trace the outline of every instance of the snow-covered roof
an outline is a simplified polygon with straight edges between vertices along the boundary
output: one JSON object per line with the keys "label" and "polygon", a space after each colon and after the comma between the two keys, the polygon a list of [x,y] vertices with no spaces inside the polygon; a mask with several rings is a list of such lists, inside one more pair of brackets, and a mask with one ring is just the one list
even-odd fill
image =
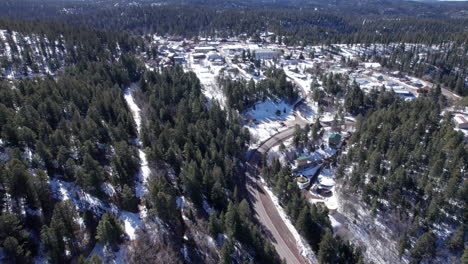
{"label": "snow-covered roof", "polygon": [[335,185],[335,181],[332,179],[328,177],[321,175],[319,175],[317,179],[317,183],[322,186],[331,187]]}
{"label": "snow-covered roof", "polygon": [[464,124],[468,123],[468,122],[464,116],[460,115],[456,115],[455,118],[454,117],[456,123],[459,124]]}

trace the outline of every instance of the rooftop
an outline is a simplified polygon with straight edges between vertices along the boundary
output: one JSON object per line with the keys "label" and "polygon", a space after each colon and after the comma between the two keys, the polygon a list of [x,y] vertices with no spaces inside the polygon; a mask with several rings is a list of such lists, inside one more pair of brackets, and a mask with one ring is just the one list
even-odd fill
{"label": "rooftop", "polygon": [[343,137],[339,134],[331,134],[329,138],[336,139],[340,139]]}

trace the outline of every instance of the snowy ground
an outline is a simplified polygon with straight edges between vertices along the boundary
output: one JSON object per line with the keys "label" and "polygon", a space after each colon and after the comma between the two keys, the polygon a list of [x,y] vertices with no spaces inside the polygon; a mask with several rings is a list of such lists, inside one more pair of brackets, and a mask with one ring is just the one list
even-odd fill
{"label": "snowy ground", "polygon": [[[138,180],[136,188],[136,196],[141,198],[147,190],[147,183],[151,172],[148,163],[147,159],[146,154],[142,149],[141,142],[139,138],[136,141],[139,148],[138,152],[140,161],[140,170],[138,174]],[[134,87],[124,90],[124,97],[132,113],[134,119],[137,126],[138,133],[140,133],[141,127],[141,110],[134,100],[132,93]]]}
{"label": "snowy ground", "polygon": [[[258,103],[253,107],[246,111],[243,115],[245,118],[251,120],[246,126],[249,130],[251,137],[251,142],[253,147],[256,146],[263,141],[282,130],[287,129],[281,125],[281,122],[285,122],[290,121],[295,119],[293,115],[293,110],[292,105],[288,104],[283,101],[276,102],[270,99],[266,100],[266,101]],[[278,110],[280,115],[275,114]]]}
{"label": "snowy ground", "polygon": [[217,100],[223,108],[226,106],[226,100],[222,90],[220,88],[216,81],[216,77],[218,76],[220,71],[223,66],[219,66],[211,65],[206,59],[200,64],[190,63],[191,70],[196,74],[200,81],[203,87],[203,92],[205,96],[211,100]]}
{"label": "snowy ground", "polygon": [[104,246],[102,243],[98,242],[93,249],[89,255],[89,257],[90,257],[95,254],[99,256],[103,261],[106,264],[124,264],[126,263],[125,259],[126,251],[124,246],[120,246],[117,252],[114,252],[110,249]]}
{"label": "snowy ground", "polygon": [[90,210],[94,212],[98,215],[102,214],[106,211],[109,210],[115,214],[117,214],[118,210],[116,206],[110,203],[107,203],[96,197],[84,191],[73,183],[64,181],[57,179],[52,179],[49,181],[51,188],[53,197],[59,200],[68,200],[72,201],[75,206],[79,211]]}

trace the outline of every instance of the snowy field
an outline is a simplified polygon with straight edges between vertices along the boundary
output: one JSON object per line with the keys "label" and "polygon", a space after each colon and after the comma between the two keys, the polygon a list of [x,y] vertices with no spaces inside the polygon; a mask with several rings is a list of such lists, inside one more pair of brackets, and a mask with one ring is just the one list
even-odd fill
{"label": "snowy field", "polygon": [[246,111],[243,115],[245,118],[251,120],[246,126],[249,130],[251,137],[251,141],[252,147],[256,146],[263,141],[282,130],[287,128],[281,125],[281,121],[285,123],[288,121],[294,120],[292,105],[288,104],[283,101],[276,102],[270,99],[266,100],[266,101],[258,103],[253,107]]}
{"label": "snowy field", "polygon": [[191,69],[197,76],[202,84],[203,90],[204,95],[212,101],[217,100],[223,108],[226,106],[226,100],[222,90],[220,88],[216,81],[216,77],[218,76],[220,71],[224,66],[219,66],[211,65],[207,60],[203,61],[202,60],[202,64],[196,64],[192,62],[190,65]]}

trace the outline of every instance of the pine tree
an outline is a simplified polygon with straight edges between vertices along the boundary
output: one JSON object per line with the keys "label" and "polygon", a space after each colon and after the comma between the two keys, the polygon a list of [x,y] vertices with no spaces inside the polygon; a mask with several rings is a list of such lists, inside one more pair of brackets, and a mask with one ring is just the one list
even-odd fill
{"label": "pine tree", "polygon": [[406,232],[400,239],[399,246],[399,252],[398,250],[400,258],[404,255],[405,251],[408,246],[408,240]]}
{"label": "pine tree", "polygon": [[464,248],[464,242],[465,232],[464,223],[462,223],[452,235],[448,243],[448,248],[453,251],[458,251]]}
{"label": "pine tree", "polygon": [[6,259],[12,263],[32,263],[32,258],[30,250],[28,244],[29,233],[24,229],[19,218],[14,215],[7,212],[0,215],[0,244],[4,249]]}
{"label": "pine tree", "polygon": [[232,243],[229,239],[225,241],[220,253],[221,255],[221,263],[224,264],[231,264],[232,262],[232,258],[231,256],[234,250],[233,244]]}
{"label": "pine tree", "polygon": [[468,246],[465,246],[463,254],[461,258],[461,260],[462,264],[468,264]]}
{"label": "pine tree", "polygon": [[51,221],[50,226],[45,226],[42,228],[41,235],[47,254],[49,260],[54,263],[59,263],[65,261],[68,257],[65,251],[69,251],[73,257],[80,249],[79,244],[82,231],[79,224],[77,222],[78,214],[71,201],[63,201],[55,205]]}
{"label": "pine tree", "polygon": [[323,237],[319,245],[318,258],[319,262],[323,264],[328,264],[336,263],[338,259],[337,253],[336,248],[337,250],[337,243],[330,230],[326,229]]}
{"label": "pine tree", "polygon": [[415,259],[417,260],[428,259],[432,258],[435,254],[436,244],[436,240],[434,236],[431,232],[427,232],[420,236],[411,252],[411,256]]}
{"label": "pine tree", "polygon": [[122,208],[125,210],[132,211],[130,212],[135,212],[137,211],[138,201],[133,191],[129,186],[125,184],[123,187],[121,197]]}
{"label": "pine tree", "polygon": [[100,242],[108,244],[114,247],[120,242],[124,233],[122,226],[122,222],[115,217],[110,211],[106,211],[108,212],[104,213],[100,220],[96,230],[96,237]]}
{"label": "pine tree", "polygon": [[212,210],[212,211],[210,214],[208,224],[208,231],[211,236],[216,239],[218,235],[221,231],[221,228],[218,220],[216,216],[216,214],[214,210]]}

